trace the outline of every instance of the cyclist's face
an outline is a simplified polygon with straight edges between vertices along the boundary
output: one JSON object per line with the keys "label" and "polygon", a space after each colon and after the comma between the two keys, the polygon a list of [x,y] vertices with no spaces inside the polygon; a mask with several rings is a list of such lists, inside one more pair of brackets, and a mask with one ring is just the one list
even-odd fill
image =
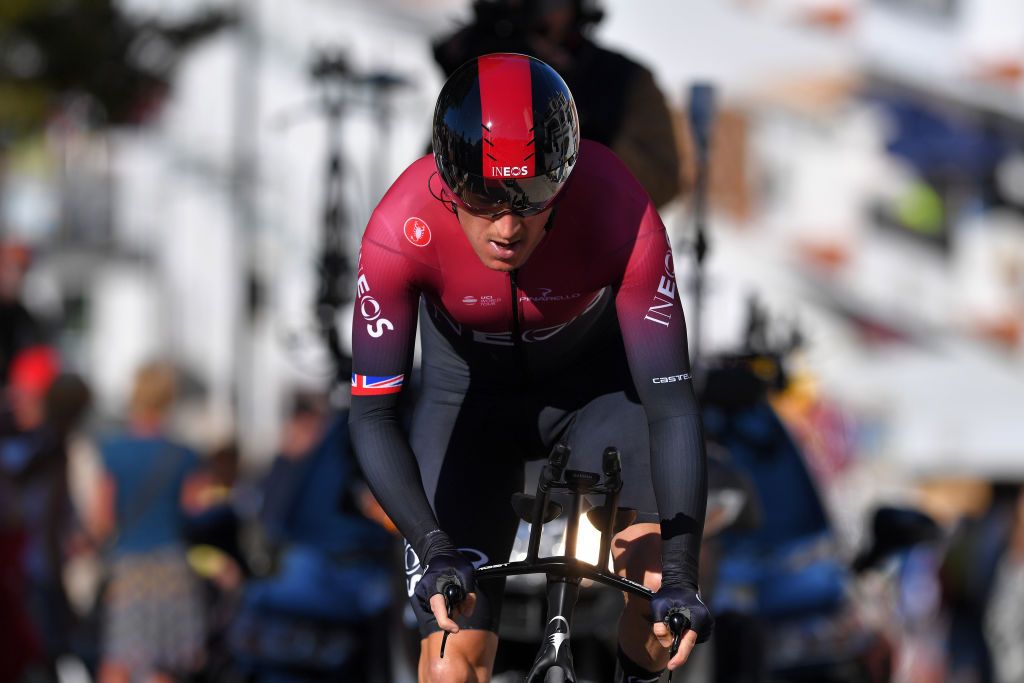
{"label": "cyclist's face", "polygon": [[511,271],[523,265],[543,238],[545,232],[544,227],[549,217],[551,208],[532,216],[525,217],[512,214],[506,214],[496,218],[476,216],[458,207],[458,217],[463,230],[477,255],[486,267],[500,271]]}

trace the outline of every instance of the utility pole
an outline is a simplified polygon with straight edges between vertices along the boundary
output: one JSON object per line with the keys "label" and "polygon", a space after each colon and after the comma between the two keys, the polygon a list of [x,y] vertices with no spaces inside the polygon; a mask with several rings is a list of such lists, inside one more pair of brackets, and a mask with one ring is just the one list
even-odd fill
{"label": "utility pole", "polygon": [[235,437],[243,453],[251,452],[257,444],[255,400],[258,382],[254,376],[256,369],[253,341],[255,324],[261,304],[260,281],[256,271],[255,236],[259,220],[254,200],[254,189],[259,180],[258,122],[260,49],[259,22],[261,0],[235,0],[238,42],[237,59],[234,77],[234,91],[231,200],[234,225],[235,261],[233,270],[239,293],[233,328],[234,366],[232,370],[231,403],[234,409]]}
{"label": "utility pole", "polygon": [[690,87],[689,98],[689,120],[697,154],[696,165],[696,182],[693,208],[695,232],[694,243],[695,269],[693,279],[693,286],[695,301],[691,340],[692,352],[692,364],[696,369],[702,362],[703,311],[705,288],[704,262],[709,248],[706,226],[707,202],[708,192],[711,136],[714,119],[714,89],[709,83],[697,82]]}

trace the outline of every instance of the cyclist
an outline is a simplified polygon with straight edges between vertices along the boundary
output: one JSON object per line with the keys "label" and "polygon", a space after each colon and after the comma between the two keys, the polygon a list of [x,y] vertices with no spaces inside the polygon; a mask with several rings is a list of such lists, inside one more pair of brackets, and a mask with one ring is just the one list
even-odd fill
{"label": "cyclist", "polygon": [[[628,599],[619,626],[618,681],[654,681],[662,669],[682,666],[695,643],[709,637],[713,621],[698,592],[698,562],[707,491],[701,424],[690,379],[685,328],[667,233],[646,192],[608,149],[580,138],[575,106],[567,86],[551,67],[532,57],[504,53],[481,56],[455,71],[440,91],[433,120],[433,153],[414,162],[395,182],[372,215],[361,245],[353,326],[351,437],[371,488],[406,539],[407,585],[422,633],[419,679],[431,681],[487,681],[495,655],[503,581],[473,582],[474,565],[507,560],[519,522],[508,501],[524,484],[524,458],[543,458],[555,442],[564,441],[574,448],[570,468],[599,471],[603,447],[615,444],[622,452],[624,484],[619,504],[639,510],[638,523],[620,533],[612,546],[616,570],[657,590],[653,602]],[[407,439],[397,419],[398,401],[412,361],[417,314],[421,323],[422,387]],[[662,620],[671,607],[688,609],[692,626],[673,661],[667,662],[671,636]],[[448,618],[440,589],[449,579],[459,581],[468,593],[454,620]],[[454,633],[443,660],[438,657],[442,631]]]}

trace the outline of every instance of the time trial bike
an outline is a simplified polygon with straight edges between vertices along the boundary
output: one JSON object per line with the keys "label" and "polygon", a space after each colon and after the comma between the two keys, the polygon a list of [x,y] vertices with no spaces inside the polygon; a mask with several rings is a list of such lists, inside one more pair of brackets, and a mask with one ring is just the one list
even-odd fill
{"label": "time trial bike", "polygon": [[[536,494],[515,493],[510,501],[519,517],[531,525],[526,557],[522,560],[480,566],[475,572],[476,581],[530,574],[544,574],[547,578],[547,621],[540,649],[526,678],[526,683],[577,683],[570,644],[573,614],[583,580],[589,580],[649,600],[654,596],[653,592],[643,585],[612,573],[607,570],[612,538],[635,521],[637,513],[633,509],[617,507],[617,502],[622,485],[620,456],[616,447],[605,448],[602,460],[603,479],[598,473],[567,469],[571,451],[567,445],[560,443],[555,446],[539,477]],[[575,558],[579,524],[588,495],[604,496],[604,504],[589,509],[586,513],[590,521],[601,533],[597,564],[593,565]],[[551,498],[553,493],[567,493],[570,502],[564,541],[564,555],[541,557],[539,553],[543,525],[560,517],[564,506]],[[674,636],[670,656],[676,655],[682,635],[689,629],[690,619],[686,609],[671,609],[664,620]],[[466,595],[461,584],[454,580],[440,586],[450,618]],[[448,633],[442,639],[440,657],[444,657]]]}

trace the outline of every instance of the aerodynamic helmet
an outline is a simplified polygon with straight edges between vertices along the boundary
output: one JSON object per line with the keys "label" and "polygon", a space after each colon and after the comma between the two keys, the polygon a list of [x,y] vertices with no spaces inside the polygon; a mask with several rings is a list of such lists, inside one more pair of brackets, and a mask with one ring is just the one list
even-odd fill
{"label": "aerodynamic helmet", "polygon": [[580,138],[578,118],[573,98],[566,84],[553,68],[533,57],[509,53],[495,53],[476,58],[459,67],[445,83],[438,97],[433,120],[432,145],[438,173],[452,200],[471,213],[494,217],[510,212],[526,216],[538,213],[552,206],[567,181],[578,157]]}

